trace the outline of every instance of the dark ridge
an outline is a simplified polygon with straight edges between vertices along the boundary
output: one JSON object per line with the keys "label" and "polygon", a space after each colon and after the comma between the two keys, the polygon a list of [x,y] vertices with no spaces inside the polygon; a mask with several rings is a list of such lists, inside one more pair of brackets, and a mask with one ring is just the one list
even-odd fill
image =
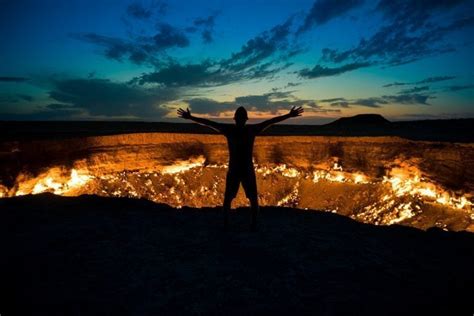
{"label": "dark ridge", "polygon": [[247,231],[251,213],[245,208],[231,214],[231,227],[229,232],[221,230],[222,218],[219,209],[177,209],[143,200],[91,196],[61,197],[50,194],[0,199],[0,252],[0,288],[4,294],[0,298],[2,315],[254,315],[470,315],[474,309],[472,294],[474,255],[474,234],[447,232],[437,229],[423,231],[401,226],[374,226],[360,223],[336,214],[275,207],[263,207],[260,230],[254,233]]}
{"label": "dark ridge", "polygon": [[345,117],[338,119],[335,121],[325,125],[327,127],[340,127],[338,128],[366,126],[371,127],[386,127],[391,125],[391,122],[386,119],[381,115],[375,114],[362,114],[349,117]]}
{"label": "dark ridge", "polygon": [[[461,119],[391,122],[379,115],[373,114],[363,114],[351,117],[341,118],[331,123],[324,125],[288,125],[280,124],[272,126],[265,131],[263,135],[323,136],[397,136],[414,140],[460,142],[474,142],[474,118]],[[112,121],[33,121],[29,122],[19,121],[0,121],[0,141],[15,141],[39,139],[60,139],[91,136],[116,135],[116,134],[160,132],[181,133],[216,134],[212,129],[192,123],[140,122],[126,121],[122,122]]]}

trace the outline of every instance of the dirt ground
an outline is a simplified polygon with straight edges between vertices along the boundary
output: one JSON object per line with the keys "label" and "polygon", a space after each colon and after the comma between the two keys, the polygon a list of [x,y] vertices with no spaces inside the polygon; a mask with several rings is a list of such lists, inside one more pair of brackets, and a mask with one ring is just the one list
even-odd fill
{"label": "dirt ground", "polygon": [[250,216],[248,209],[239,209],[231,214],[231,228],[226,232],[222,227],[222,215],[219,209],[175,209],[143,200],[89,196],[67,197],[41,194],[0,200],[0,265],[0,289],[2,293],[0,304],[1,315],[244,315],[268,314],[315,315],[472,315],[474,308],[472,297],[474,280],[474,234],[465,232],[447,232],[437,229],[425,231],[399,226],[377,226],[360,223],[339,215],[309,210],[269,207],[262,208],[259,231],[248,231]]}

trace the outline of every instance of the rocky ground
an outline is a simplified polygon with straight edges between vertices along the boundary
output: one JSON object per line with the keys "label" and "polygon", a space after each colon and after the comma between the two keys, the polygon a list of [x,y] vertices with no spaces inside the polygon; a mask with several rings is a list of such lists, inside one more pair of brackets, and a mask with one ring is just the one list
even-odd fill
{"label": "rocky ground", "polygon": [[0,200],[1,264],[0,286],[2,291],[0,310],[1,315],[146,315],[186,314],[199,315],[305,314],[318,315],[472,315],[474,308],[472,297],[474,276],[474,234],[465,232],[447,232],[437,229],[425,231],[399,226],[376,226],[363,224],[337,214],[272,207],[262,208],[260,231],[253,233],[248,231],[250,215],[247,209],[240,209],[232,214],[230,231],[223,231],[219,209],[175,209],[143,200],[89,196],[67,197],[42,194]]}

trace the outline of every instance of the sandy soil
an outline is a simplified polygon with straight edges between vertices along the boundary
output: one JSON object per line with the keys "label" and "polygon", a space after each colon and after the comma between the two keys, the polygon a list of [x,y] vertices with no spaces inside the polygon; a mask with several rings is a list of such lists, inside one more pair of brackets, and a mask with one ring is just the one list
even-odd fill
{"label": "sandy soil", "polygon": [[424,231],[398,226],[383,227],[363,224],[342,216],[328,213],[279,208],[263,208],[259,232],[248,232],[250,215],[247,209],[240,209],[232,214],[230,231],[224,231],[221,226],[222,217],[218,209],[175,209],[143,200],[104,198],[94,196],[64,197],[42,194],[0,200],[1,263],[0,288],[5,295],[1,296],[0,311],[2,315],[149,315],[185,314],[198,315],[306,314],[317,315],[394,315],[419,313],[429,315],[472,315],[474,308],[472,293],[474,277],[474,234],[445,232],[437,229]]}

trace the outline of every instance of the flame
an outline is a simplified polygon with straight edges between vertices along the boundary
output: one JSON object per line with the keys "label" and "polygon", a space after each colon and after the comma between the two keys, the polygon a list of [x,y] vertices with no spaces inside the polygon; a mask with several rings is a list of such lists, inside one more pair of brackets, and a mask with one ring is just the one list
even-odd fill
{"label": "flame", "polygon": [[[447,190],[426,178],[416,166],[397,162],[395,167],[390,169],[385,176],[378,178],[371,177],[358,171],[346,171],[339,162],[331,161],[316,165],[311,169],[298,168],[284,164],[272,165],[256,165],[256,171],[260,180],[271,184],[272,192],[261,192],[262,205],[272,205],[296,207],[303,203],[302,207],[311,206],[302,196],[308,192],[320,193],[316,191],[307,191],[316,188],[324,188],[325,183],[331,183],[340,188],[363,186],[363,190],[371,190],[377,194],[372,199],[368,198],[358,206],[354,205],[353,218],[366,222],[377,224],[397,224],[414,217],[423,212],[424,204],[431,203],[457,210],[463,210],[472,213],[472,202],[468,195],[461,195]],[[221,204],[225,185],[224,174],[227,165],[215,165],[205,164],[206,160],[202,155],[188,160],[179,160],[167,166],[162,166],[148,172],[138,171],[123,171],[111,174],[94,175],[86,168],[73,168],[69,171],[59,167],[52,168],[34,178],[25,176],[19,177],[14,187],[10,189],[0,184],[0,197],[50,192],[60,195],[78,195],[84,193],[123,197],[146,198],[156,202],[167,203],[178,208],[186,205],[197,206],[216,206]],[[330,196],[324,199],[326,208],[332,212],[343,212],[345,206],[338,203],[337,199]],[[287,186],[273,186],[281,181],[279,177],[288,178]],[[203,179],[197,184],[195,179]],[[474,214],[470,215],[474,221]]]}
{"label": "flame", "polygon": [[200,167],[204,165],[205,159],[203,156],[199,156],[196,158],[192,158],[188,160],[182,160],[178,161],[174,164],[169,166],[165,166],[162,170],[163,175],[164,174],[172,174],[181,173],[197,167]]}
{"label": "flame", "polygon": [[[15,196],[19,196],[29,194],[37,194],[45,192],[51,192],[58,195],[67,195],[73,191],[82,187],[94,178],[93,176],[89,175],[86,171],[82,170],[71,169],[69,177],[65,181],[59,168],[52,168],[47,172],[30,181],[20,182],[18,189],[15,194]],[[30,183],[33,182],[33,187]]]}

